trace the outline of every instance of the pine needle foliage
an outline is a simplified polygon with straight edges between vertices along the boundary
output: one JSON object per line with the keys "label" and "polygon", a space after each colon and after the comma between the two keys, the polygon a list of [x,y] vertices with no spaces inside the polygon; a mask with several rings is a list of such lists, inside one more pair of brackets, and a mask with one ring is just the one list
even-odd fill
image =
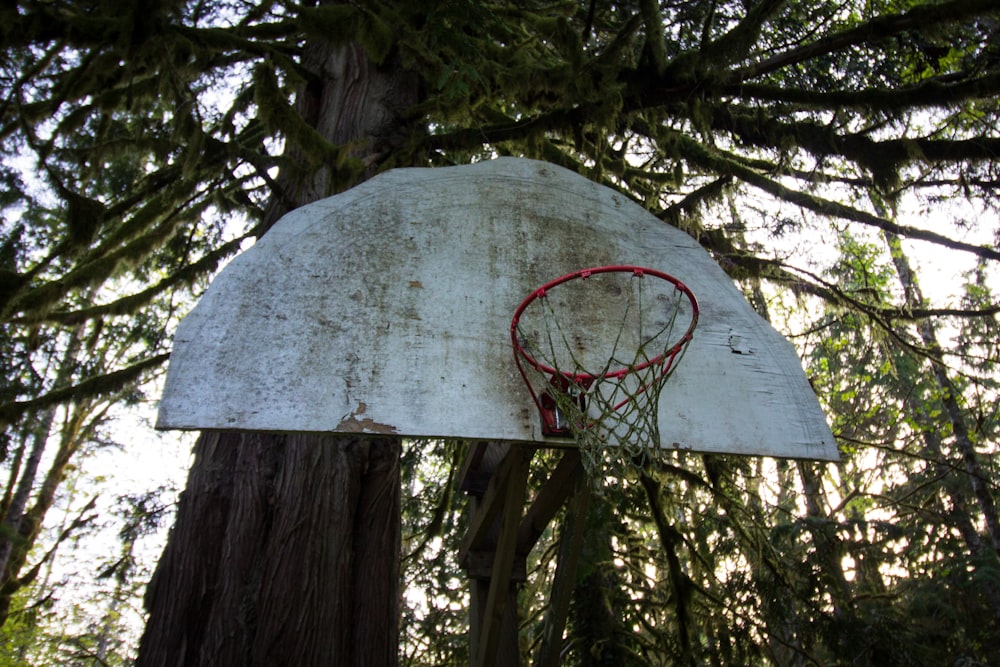
{"label": "pine needle foliage", "polygon": [[[18,517],[9,512],[36,435],[56,447],[58,424],[99,419],[110,402],[139,399],[138,386],[166,360],[172,326],[218,266],[269,225],[266,210],[296,205],[288,175],[323,172],[336,191],[390,167],[459,164],[503,154],[539,158],[567,167],[620,191],[700,242],[795,342],[842,445],[840,465],[679,455],[637,477],[606,480],[604,496],[583,518],[590,532],[565,646],[567,664],[860,665],[987,664],[1000,650],[1000,526],[994,525],[998,492],[998,186],[1000,182],[1000,8],[994,0],[774,1],[443,0],[425,3],[372,0],[312,3],[172,0],[25,0],[0,7],[0,126],[0,458],[10,479],[2,509],[15,524],[13,565],[2,573],[4,600],[19,600],[47,502],[28,503]],[[404,611],[404,664],[466,664],[461,574],[446,554],[460,541],[462,496],[451,487],[459,457],[442,444],[403,461],[415,499],[405,512],[408,582],[427,594]],[[420,101],[407,110],[397,138],[338,144],[313,123],[307,103],[323,72],[306,54],[315,41],[358,46],[377,67],[408,71],[419,79]],[[900,255],[928,249],[967,271],[954,297],[917,298]],[[522,647],[527,662],[537,645],[544,588],[522,591]],[[561,533],[547,532],[531,558],[540,582],[551,572]],[[75,443],[69,453],[86,447],[87,429],[74,429]],[[72,456],[47,478],[64,479]],[[29,632],[20,620],[9,632]]]}

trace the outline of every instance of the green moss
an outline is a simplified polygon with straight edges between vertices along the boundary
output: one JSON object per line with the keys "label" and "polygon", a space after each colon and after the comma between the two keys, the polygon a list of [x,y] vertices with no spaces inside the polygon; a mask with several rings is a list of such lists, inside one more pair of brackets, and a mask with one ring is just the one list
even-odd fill
{"label": "green moss", "polygon": [[361,10],[355,6],[344,4],[325,4],[315,7],[305,7],[300,10],[297,23],[301,29],[307,36],[320,38],[335,44],[341,44],[355,39],[358,31],[358,18]]}
{"label": "green moss", "polygon": [[380,64],[384,62],[395,43],[395,32],[389,24],[375,13],[355,6],[335,4],[301,9],[298,18],[298,24],[306,35],[328,41],[333,44],[359,43],[373,62]]}
{"label": "green moss", "polygon": [[67,241],[69,251],[76,252],[88,248],[103,225],[106,217],[106,207],[100,202],[68,190],[64,190],[63,195],[66,205]]}

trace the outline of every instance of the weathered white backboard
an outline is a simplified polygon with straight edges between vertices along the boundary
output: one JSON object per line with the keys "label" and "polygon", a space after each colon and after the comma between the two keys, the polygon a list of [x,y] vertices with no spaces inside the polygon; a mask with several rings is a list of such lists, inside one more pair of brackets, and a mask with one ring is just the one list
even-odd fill
{"label": "weathered white backboard", "polygon": [[565,444],[541,435],[540,418],[513,360],[509,326],[515,308],[536,286],[581,268],[628,263],[658,269],[681,279],[696,295],[702,311],[694,338],[660,398],[660,431],[664,448],[830,460],[838,458],[835,442],[791,344],[759,317],[716,263],[687,235],[663,223],[621,195],[560,167],[529,160],[503,158],[470,166],[389,171],[345,193],[292,211],[221,273],[177,331],[157,426],[161,428],[370,433]]}

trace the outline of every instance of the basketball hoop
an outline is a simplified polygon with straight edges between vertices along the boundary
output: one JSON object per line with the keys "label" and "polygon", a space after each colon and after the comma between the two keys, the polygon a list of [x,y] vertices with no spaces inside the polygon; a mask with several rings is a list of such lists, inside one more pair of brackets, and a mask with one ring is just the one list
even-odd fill
{"label": "basketball hoop", "polygon": [[574,438],[590,470],[595,470],[600,459],[613,448],[618,450],[616,458],[641,466],[660,451],[658,406],[660,393],[692,338],[699,316],[699,304],[690,289],[674,276],[653,269],[626,265],[585,268],[552,280],[531,292],[515,311],[511,324],[511,337],[516,364],[541,415],[543,436]]}

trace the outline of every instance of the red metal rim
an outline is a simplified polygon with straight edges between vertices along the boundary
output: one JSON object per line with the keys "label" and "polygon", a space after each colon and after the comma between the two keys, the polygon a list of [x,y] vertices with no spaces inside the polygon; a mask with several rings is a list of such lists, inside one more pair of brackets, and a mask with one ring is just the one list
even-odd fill
{"label": "red metal rim", "polygon": [[[618,379],[630,373],[642,370],[676,356],[691,339],[698,322],[700,311],[698,302],[692,291],[680,279],[658,270],[630,265],[609,265],[578,270],[547,282],[530,293],[515,310],[510,329],[512,342],[516,358],[520,357],[537,370],[550,376],[561,375],[578,384],[587,385],[600,378],[613,378]],[[550,289],[566,282],[577,279],[585,280],[596,273],[628,272],[635,276],[643,277],[649,275],[672,283],[689,301],[692,307],[691,321],[687,330],[674,346],[660,355],[634,368],[621,368],[598,375],[586,373],[569,374],[543,364],[532,357],[522,346],[518,340],[517,330],[521,316],[527,307],[537,299],[544,298]]]}

